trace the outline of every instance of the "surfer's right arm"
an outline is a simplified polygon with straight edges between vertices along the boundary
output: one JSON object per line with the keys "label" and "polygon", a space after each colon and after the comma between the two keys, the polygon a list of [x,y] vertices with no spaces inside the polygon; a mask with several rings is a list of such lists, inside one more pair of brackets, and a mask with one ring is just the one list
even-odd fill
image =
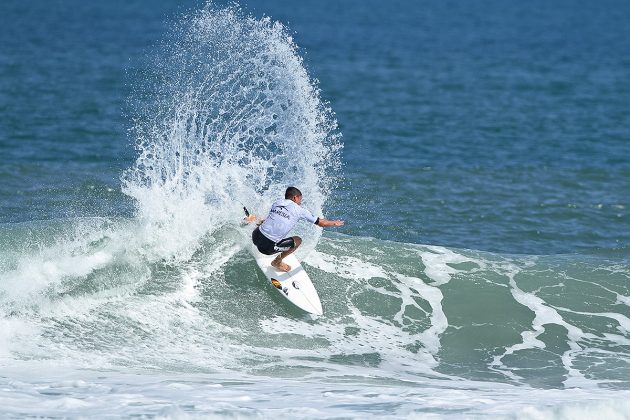
{"label": "surfer's right arm", "polygon": [[244,219],[246,223],[252,223],[254,222],[259,226],[263,223],[265,219],[260,219],[255,215],[249,215],[244,218]]}
{"label": "surfer's right arm", "polygon": [[322,217],[321,217],[319,218],[318,218],[315,224],[316,224],[321,227],[339,227],[344,225],[344,221],[340,220],[329,220]]}
{"label": "surfer's right arm", "polygon": [[257,226],[259,226],[266,220],[264,219],[260,219],[255,215],[249,215],[244,218],[244,220],[245,222],[249,224],[249,223],[253,223],[255,222]]}

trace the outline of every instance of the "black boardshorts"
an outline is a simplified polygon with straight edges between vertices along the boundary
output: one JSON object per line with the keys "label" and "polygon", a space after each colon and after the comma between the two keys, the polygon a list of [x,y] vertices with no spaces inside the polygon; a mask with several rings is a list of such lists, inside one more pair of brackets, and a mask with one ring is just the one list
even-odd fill
{"label": "black boardshorts", "polygon": [[286,238],[276,243],[269,239],[260,232],[259,228],[256,228],[252,234],[252,240],[254,244],[260,252],[266,255],[271,255],[275,253],[286,251],[296,246],[292,237]]}

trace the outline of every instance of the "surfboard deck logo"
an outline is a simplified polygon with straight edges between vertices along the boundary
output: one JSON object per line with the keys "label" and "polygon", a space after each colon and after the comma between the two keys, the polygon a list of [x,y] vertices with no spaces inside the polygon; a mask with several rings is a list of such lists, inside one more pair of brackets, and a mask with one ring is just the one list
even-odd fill
{"label": "surfboard deck logo", "polygon": [[274,257],[261,254],[252,246],[250,251],[256,260],[257,264],[269,283],[284,297],[299,308],[315,315],[322,315],[323,311],[318,294],[306,272],[297,258],[293,255],[289,255],[285,260],[292,268],[291,272],[278,273],[271,263]]}

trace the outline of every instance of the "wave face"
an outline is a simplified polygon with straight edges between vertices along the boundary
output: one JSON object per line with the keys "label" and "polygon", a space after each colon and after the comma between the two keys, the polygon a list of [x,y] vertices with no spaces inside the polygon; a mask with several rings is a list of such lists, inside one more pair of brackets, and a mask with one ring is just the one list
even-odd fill
{"label": "wave face", "polygon": [[[264,415],[270,415],[265,390],[272,381],[306,417],[314,415],[303,401],[303,395],[332,393],[335,397],[320,403],[324,414],[355,415],[359,401],[367,412],[409,415],[418,409],[417,400],[423,400],[423,409],[448,414],[443,400],[445,393],[459,399],[454,413],[509,415],[515,407],[531,416],[532,405],[541,418],[558,416],[546,407],[567,404],[566,412],[598,412],[630,389],[630,353],[628,349],[630,322],[630,263],[599,257],[573,256],[515,256],[326,234],[303,262],[322,298],[325,315],[314,319],[288,304],[266,281],[247,252],[242,250],[242,236],[234,227],[224,227],[202,241],[188,261],[148,260],[140,251],[132,253],[130,244],[143,228],[139,220],[84,219],[69,221],[2,226],[2,265],[0,275],[0,364],[20,367],[22,376],[51,364],[106,373],[108,387],[134,389],[124,376],[129,371],[145,371],[158,398],[174,391],[163,383],[163,379],[204,374],[185,387],[218,382],[228,388],[235,379],[244,395],[261,395],[250,404]],[[374,394],[392,401],[389,409],[374,401]],[[193,394],[181,394],[183,400],[202,405]],[[574,407],[576,395],[582,393],[586,407]],[[19,402],[23,391],[18,388],[9,401]],[[103,381],[92,377],[89,387],[102,387]],[[613,411],[623,413],[626,408],[612,403]],[[64,388],[68,384],[60,380],[53,385]],[[347,403],[349,411],[337,410]]]}
{"label": "wave face", "polygon": [[[123,191],[136,200],[139,216],[145,220],[156,243],[173,245],[173,249],[165,250],[168,256],[181,254],[187,259],[202,236],[226,224],[232,224],[242,213],[242,203],[258,212],[264,212],[270,201],[282,196],[287,185],[297,185],[302,191],[312,212],[319,214],[334,183],[340,164],[341,142],[331,110],[321,101],[316,83],[310,78],[294,43],[284,26],[267,18],[260,19],[244,16],[235,8],[217,9],[211,3],[206,8],[183,19],[159,47],[146,72],[134,77],[144,82],[135,87],[132,102],[135,123],[132,130],[139,155],[134,165],[124,174]],[[315,239],[319,232],[313,228],[301,233]]]}
{"label": "wave face", "polygon": [[241,251],[243,237],[233,228],[223,228],[204,241],[188,262],[150,261],[128,247],[142,225],[130,220],[87,219],[60,223],[16,225],[3,229],[3,250],[1,293],[3,357],[20,360],[50,358],[94,365],[98,359],[104,367],[125,366],[183,371],[234,371],[266,376],[281,375],[315,377],[343,374],[365,374],[384,379],[416,380],[420,377],[505,383],[545,388],[596,387],[630,389],[630,354],[628,350],[630,291],[630,264],[603,258],[576,256],[512,256],[327,234],[304,261],[324,304],[325,316],[314,320],[286,302],[266,282],[247,252]]}

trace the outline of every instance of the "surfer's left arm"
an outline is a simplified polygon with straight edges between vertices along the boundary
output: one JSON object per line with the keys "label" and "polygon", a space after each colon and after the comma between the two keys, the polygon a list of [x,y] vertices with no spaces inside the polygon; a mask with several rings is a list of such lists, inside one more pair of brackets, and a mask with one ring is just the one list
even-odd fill
{"label": "surfer's left arm", "polygon": [[344,225],[344,221],[342,220],[329,220],[325,218],[321,217],[316,220],[315,224],[321,227],[339,227]]}
{"label": "surfer's left arm", "polygon": [[344,221],[340,220],[329,220],[323,217],[316,217],[310,213],[307,209],[300,207],[302,213],[301,218],[318,226],[323,227],[339,227],[344,225]]}

